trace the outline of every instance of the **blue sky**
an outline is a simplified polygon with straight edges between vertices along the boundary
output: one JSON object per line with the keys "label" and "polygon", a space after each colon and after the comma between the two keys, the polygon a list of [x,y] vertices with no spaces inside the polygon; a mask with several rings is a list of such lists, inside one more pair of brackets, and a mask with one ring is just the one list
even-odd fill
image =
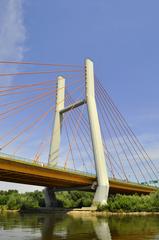
{"label": "blue sky", "polygon": [[146,126],[156,133],[156,126],[147,121],[155,121],[159,119],[158,104],[158,97],[159,55],[159,36],[158,25],[159,19],[158,10],[159,4],[157,0],[152,2],[143,0],[137,1],[107,1],[103,0],[97,1],[93,0],[83,1],[76,1],[71,0],[65,1],[60,0],[48,1],[37,0],[39,1],[24,1],[24,23],[26,31],[26,40],[25,45],[26,51],[24,55],[24,59],[39,60],[46,62],[61,62],[82,64],[85,58],[89,57],[94,60],[96,72],[97,76],[104,84],[119,107],[132,125],[137,124],[136,121],[143,121]]}
{"label": "blue sky", "polygon": [[110,94],[121,111],[131,126],[148,150],[152,157],[158,161],[159,149],[158,151],[159,133],[159,96],[158,92],[159,86],[159,13],[158,15],[159,4],[159,0],[142,0],[138,1],[116,0],[112,1],[102,0],[82,0],[78,1],[70,0],[44,0],[1,0],[0,5],[0,17],[1,23],[0,30],[0,59],[12,60],[37,61],[56,63],[66,63],[83,64],[85,58],[88,57],[94,61],[96,74]]}

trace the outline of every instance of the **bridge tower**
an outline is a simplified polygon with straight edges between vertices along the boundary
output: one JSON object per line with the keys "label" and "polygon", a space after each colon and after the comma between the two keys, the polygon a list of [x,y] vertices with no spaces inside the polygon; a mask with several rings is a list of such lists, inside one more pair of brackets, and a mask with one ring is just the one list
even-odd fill
{"label": "bridge tower", "polygon": [[[63,115],[60,111],[63,109],[64,109],[65,89],[65,79],[61,76],[60,75],[57,79],[56,92],[56,107],[55,112],[54,125],[52,131],[52,137],[50,145],[50,150],[49,155],[48,164],[50,167],[54,167],[57,165],[58,157],[59,157],[60,143],[61,134],[62,126]],[[57,203],[54,189],[48,187],[44,189],[45,201],[46,207],[57,207],[58,204]]]}
{"label": "bridge tower", "polygon": [[[54,167],[57,165],[57,161],[59,156],[60,140],[62,125],[63,114],[68,111],[76,108],[84,104],[87,104],[91,135],[95,165],[97,177],[97,188],[94,197],[93,201],[93,205],[101,204],[102,205],[106,204],[108,196],[109,190],[109,184],[108,175],[105,156],[104,151],[101,132],[98,115],[95,97],[94,71],[93,62],[89,59],[85,59],[85,89],[86,94],[85,99],[75,103],[65,108],[64,106],[65,88],[65,79],[62,77],[58,77],[57,82],[56,105],[55,117],[54,121],[54,125],[51,144],[50,146],[49,163],[48,161],[49,166]],[[54,192],[57,189],[46,188],[44,192],[45,192],[45,201],[47,207],[55,207],[56,205],[55,197]]]}
{"label": "bridge tower", "polygon": [[93,148],[95,164],[97,177],[97,181],[98,185],[95,194],[93,202],[95,204],[99,204],[103,205],[107,203],[108,194],[109,190],[109,184],[107,168],[105,158],[104,149],[103,145],[101,132],[98,115],[95,97],[94,71],[93,63],[90,59],[86,59],[85,64],[85,72],[86,92],[86,101],[88,109],[89,120],[90,124],[91,133]]}

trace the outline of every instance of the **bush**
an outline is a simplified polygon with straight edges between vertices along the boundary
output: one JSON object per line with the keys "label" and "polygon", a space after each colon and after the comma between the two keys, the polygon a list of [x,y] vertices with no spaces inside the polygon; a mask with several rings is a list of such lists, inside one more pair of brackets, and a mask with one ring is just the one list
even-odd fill
{"label": "bush", "polygon": [[20,195],[16,194],[12,193],[14,194],[11,194],[7,202],[7,208],[10,210],[17,210],[21,208],[21,202]]}
{"label": "bush", "polygon": [[87,207],[91,205],[93,197],[93,194],[91,193],[80,191],[71,191],[69,192],[60,192],[56,194],[57,199],[61,201],[63,203],[63,207],[68,208],[74,208]]}
{"label": "bush", "polygon": [[158,192],[150,194],[151,195],[142,195],[140,196],[136,194],[134,195],[124,195],[118,194],[114,196],[111,196],[108,200],[108,204],[105,206],[98,206],[98,210],[101,211],[105,210],[113,212],[132,212],[151,211],[159,211],[159,190]]}
{"label": "bush", "polygon": [[159,211],[159,191],[156,192],[152,194],[151,195],[152,206],[157,210]]}

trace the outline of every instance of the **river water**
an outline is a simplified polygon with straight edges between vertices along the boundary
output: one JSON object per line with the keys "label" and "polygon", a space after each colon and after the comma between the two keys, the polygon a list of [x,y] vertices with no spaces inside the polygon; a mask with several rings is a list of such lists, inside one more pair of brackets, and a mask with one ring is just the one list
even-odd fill
{"label": "river water", "polygon": [[28,214],[8,213],[0,214],[0,240],[63,240],[67,239],[74,240],[116,240],[159,240],[159,215],[157,216],[135,217],[137,216],[125,217],[108,217],[110,218],[102,217],[87,216],[83,217],[74,217],[59,213],[53,214]]}

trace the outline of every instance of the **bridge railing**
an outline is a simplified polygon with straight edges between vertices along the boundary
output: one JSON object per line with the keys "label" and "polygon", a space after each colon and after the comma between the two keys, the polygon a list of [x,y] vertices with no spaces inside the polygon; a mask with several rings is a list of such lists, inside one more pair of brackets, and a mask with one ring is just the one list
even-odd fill
{"label": "bridge railing", "polygon": [[[76,173],[80,175],[92,177],[96,177],[96,174],[91,173],[73,169],[69,168],[60,167],[51,167],[47,165],[48,164],[42,162],[34,163],[33,160],[28,158],[22,157],[17,156],[0,152],[0,157],[1,157],[8,160],[13,160],[17,162],[26,163],[33,166],[37,166],[46,168],[51,169],[57,170],[65,172]],[[110,178],[108,179],[110,180],[120,182],[122,183],[127,181],[125,179],[125,181],[120,179]],[[144,183],[139,183],[144,186],[154,187],[158,188],[158,186],[153,186],[147,183],[143,184]],[[133,182],[129,181],[128,183],[136,185],[138,185],[138,183]]]}
{"label": "bridge railing", "polygon": [[46,164],[47,163],[39,162],[36,163],[32,161],[34,160],[28,158],[16,156],[14,155],[8,154],[1,152],[0,154],[0,158],[1,157],[8,160],[15,160],[13,161],[24,163],[24,162],[30,165],[43,167],[45,168],[57,170],[64,171],[64,172],[77,173],[81,175],[89,176],[93,177],[97,176],[95,174],[87,172],[84,172],[82,171],[69,168],[65,168],[61,166],[55,167],[51,167]]}

